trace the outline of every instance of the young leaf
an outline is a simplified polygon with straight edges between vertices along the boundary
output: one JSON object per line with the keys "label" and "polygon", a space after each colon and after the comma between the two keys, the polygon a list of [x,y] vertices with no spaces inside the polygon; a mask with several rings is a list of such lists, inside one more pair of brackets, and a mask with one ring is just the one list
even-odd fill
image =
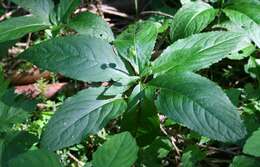
{"label": "young leaf", "polygon": [[137,158],[138,151],[138,147],[136,143],[134,138],[132,137],[130,133],[126,132],[122,132],[124,133],[117,134],[113,136],[101,146],[97,149],[97,150],[93,155],[93,166],[96,167],[131,167],[136,160]]}
{"label": "young leaf", "polygon": [[50,26],[49,24],[34,16],[21,16],[19,17],[11,18],[7,20],[0,23],[0,42],[3,42],[13,40],[22,37],[28,33],[37,31],[42,30]]}
{"label": "young leaf", "polygon": [[226,7],[226,8],[238,11],[245,14],[246,15],[256,22],[258,24],[260,24],[260,1],[258,0],[230,0],[230,2]]}
{"label": "young leaf", "polygon": [[61,0],[58,6],[57,10],[57,14],[58,20],[59,22],[68,23],[71,15],[76,8],[80,5],[81,1],[82,0]]}
{"label": "young leaf", "polygon": [[17,156],[17,157],[10,160],[8,166],[11,167],[35,167],[41,165],[39,166],[48,167],[61,167],[61,165],[58,159],[56,154],[45,150],[32,150]]}
{"label": "young leaf", "polygon": [[212,7],[206,3],[202,2],[188,2],[190,3],[185,3],[182,8],[178,11],[174,17],[173,22],[171,26],[171,31],[170,33],[172,41],[175,41],[179,39],[187,37],[191,35],[199,32],[203,30],[207,25],[213,21],[217,13],[217,11]]}
{"label": "young leaf", "polygon": [[204,68],[209,67],[210,65],[215,63],[226,57],[230,53],[236,51],[237,45],[243,37],[242,33],[224,32],[210,32],[204,33],[194,35],[185,39],[179,40],[171,45],[161,54],[159,58],[154,61],[152,69],[154,73],[162,72],[170,70],[179,71],[197,71]]}
{"label": "young leaf", "polygon": [[100,17],[95,14],[93,14],[89,12],[85,12],[80,14],[71,20],[68,24],[69,27],[75,30],[80,34],[82,34],[97,37],[95,38],[100,38],[109,42],[111,42],[114,40],[114,36],[112,31],[108,24]]}
{"label": "young leaf", "polygon": [[96,133],[104,127],[110,120],[115,118],[120,115],[125,111],[126,107],[126,103],[123,99],[114,98],[105,100],[101,100],[102,93],[104,92],[104,88],[90,88],[80,92],[76,95],[67,99],[64,103],[58,110],[48,123],[45,131],[42,137],[42,141],[41,142],[42,146],[50,150],[56,150],[76,144],[82,141],[90,133]]}
{"label": "young leaf", "polygon": [[39,18],[43,18],[41,19],[49,23],[49,17],[54,8],[54,4],[52,0],[12,0],[13,2],[27,10],[33,14],[33,15],[38,17]]}
{"label": "young leaf", "polygon": [[58,38],[52,39],[34,46],[23,52],[20,56],[20,58],[30,61],[41,68],[60,73],[63,75],[77,80],[95,82],[105,81],[109,81],[112,79],[116,81],[120,80],[121,78],[128,77],[126,74],[127,73],[124,64],[119,57],[115,53],[111,45],[103,40],[83,35],[77,35],[75,36],[60,37]]}
{"label": "young leaf", "polygon": [[142,74],[147,67],[149,67],[149,61],[156,41],[157,35],[157,28],[154,22],[146,21],[142,22],[139,22],[133,25],[131,25],[117,37],[114,43],[120,55],[130,62],[133,67],[134,67],[136,73]]}
{"label": "young leaf", "polygon": [[244,146],[243,151],[245,153],[258,157],[260,157],[260,141],[259,143],[260,139],[260,129],[259,129],[253,133],[251,137],[248,138]]}
{"label": "young leaf", "polygon": [[239,116],[239,114],[228,98],[221,89],[216,84],[205,78],[191,72],[185,72],[181,73],[167,73],[158,77],[151,81],[150,85],[154,86],[160,89],[160,93],[156,103],[158,110],[173,120],[205,136],[224,142],[235,142],[243,139],[246,134],[246,130]]}
{"label": "young leaf", "polygon": [[247,16],[244,14],[237,11],[225,9],[224,12],[229,18],[231,21],[241,28],[246,35],[253,41],[254,41],[257,46],[260,47],[260,38],[259,40],[260,34],[260,26]]}

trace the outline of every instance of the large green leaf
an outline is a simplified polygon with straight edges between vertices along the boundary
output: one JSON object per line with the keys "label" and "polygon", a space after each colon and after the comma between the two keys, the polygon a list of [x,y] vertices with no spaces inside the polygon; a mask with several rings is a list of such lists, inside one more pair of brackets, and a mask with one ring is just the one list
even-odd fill
{"label": "large green leaf", "polygon": [[159,72],[167,71],[171,69],[177,71],[196,71],[208,67],[224,58],[230,53],[237,51],[237,46],[240,41],[244,36],[240,33],[226,32],[209,32],[205,33],[197,34],[187,38],[179,40],[171,45],[166,49],[162,53],[159,58],[154,61],[152,69],[154,73]]}
{"label": "large green leaf", "polygon": [[157,35],[157,28],[154,22],[149,21],[145,21],[143,22],[139,22],[135,24],[131,25],[117,37],[114,43],[120,55],[126,59],[131,63],[134,68],[136,73],[141,73],[150,66],[149,61],[151,59],[151,55],[156,41]]}
{"label": "large green leaf", "polygon": [[0,23],[0,42],[3,42],[13,40],[22,37],[28,33],[33,32],[34,32],[47,28],[49,25],[50,24],[43,21],[37,17],[33,16],[21,16],[19,17],[11,18],[7,20]]}
{"label": "large green leaf", "polygon": [[259,129],[253,133],[251,137],[248,138],[244,146],[243,151],[245,153],[255,156],[260,157],[260,141],[259,143],[260,139],[260,129]]}
{"label": "large green leaf", "polygon": [[69,20],[71,15],[76,8],[80,5],[81,1],[82,0],[61,0],[58,6],[57,11],[57,17],[59,18],[57,18],[59,22],[62,22],[67,23]]}
{"label": "large green leaf", "polygon": [[189,128],[205,136],[224,142],[235,142],[244,138],[246,134],[246,130],[239,116],[239,113],[221,89],[216,84],[205,78],[191,72],[185,72],[181,73],[167,73],[158,77],[149,84],[159,88],[160,92],[156,104],[160,112],[177,122],[183,124]]}
{"label": "large green leaf", "polygon": [[246,35],[253,41],[254,41],[257,46],[260,47],[260,26],[247,16],[244,14],[234,10],[231,10],[225,9],[224,12],[229,18],[231,21],[241,28]]}
{"label": "large green leaf", "polygon": [[260,24],[260,1],[258,0],[231,0],[231,2],[227,5],[226,6],[227,8],[238,11],[245,14],[246,15],[252,19],[258,24]]}
{"label": "large green leaf", "polygon": [[30,61],[41,68],[60,73],[65,76],[75,79],[85,81],[99,82],[100,81],[108,81],[112,79],[117,81],[122,78],[127,77],[125,68],[124,64],[119,57],[115,53],[111,45],[103,40],[88,36],[82,35],[77,35],[75,36],[59,37],[39,44],[32,47],[22,53],[19,57]]}
{"label": "large green leaf", "polygon": [[22,7],[26,9],[32,13],[34,15],[41,18],[46,21],[48,22],[49,21],[49,17],[54,8],[54,4],[52,0],[12,0],[13,2]]}
{"label": "large green leaf", "polygon": [[93,166],[96,167],[131,167],[136,160],[137,158],[138,151],[138,147],[136,143],[134,138],[132,137],[130,133],[126,132],[122,132],[124,133],[117,134],[113,136],[101,146],[97,149],[97,150],[93,155]]}
{"label": "large green leaf", "polygon": [[9,167],[40,167],[38,166],[47,167],[60,167],[62,166],[60,163],[58,158],[55,153],[39,149],[41,150],[35,150],[29,151],[20,155],[15,158],[11,159],[9,162]]}
{"label": "large green leaf", "polygon": [[199,32],[203,30],[209,23],[213,21],[217,13],[217,11],[212,7],[206,3],[198,1],[196,2],[185,3],[182,8],[178,11],[174,17],[173,22],[171,26],[171,31],[170,33],[172,41],[175,41],[179,39],[187,37],[191,35]]}
{"label": "large green leaf", "polygon": [[90,133],[96,133],[104,127],[110,120],[115,118],[120,115],[125,111],[126,107],[126,102],[120,98],[104,99],[102,101],[102,94],[105,90],[102,88],[90,88],[80,92],[76,95],[67,99],[64,103],[58,110],[48,123],[45,131],[42,137],[42,141],[41,142],[42,146],[50,150],[55,150],[63,148],[81,142]]}
{"label": "large green leaf", "polygon": [[95,14],[89,12],[85,12],[80,14],[71,20],[68,25],[70,27],[77,31],[80,35],[81,34],[92,36],[106,40],[109,42],[113,41],[114,40],[114,36],[112,31],[108,24],[100,17]]}

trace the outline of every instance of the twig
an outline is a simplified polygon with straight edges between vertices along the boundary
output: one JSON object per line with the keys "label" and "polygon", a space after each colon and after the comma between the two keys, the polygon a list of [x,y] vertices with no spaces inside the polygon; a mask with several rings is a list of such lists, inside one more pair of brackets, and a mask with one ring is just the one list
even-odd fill
{"label": "twig", "polygon": [[121,17],[131,19],[132,21],[133,17],[130,16],[125,13],[119,12],[120,11],[115,11],[107,9],[103,9],[103,12],[109,14]]}
{"label": "twig", "polygon": [[84,163],[76,158],[76,157],[69,152],[67,153],[70,158],[78,163],[79,166],[82,167],[84,166]]}
{"label": "twig", "polygon": [[104,15],[102,9],[102,1],[100,0],[96,0],[96,4],[97,12],[99,15],[100,16],[104,19]]}
{"label": "twig", "polygon": [[182,155],[181,154],[181,150],[177,147],[176,143],[175,145],[176,139],[174,137],[169,135],[160,123],[160,128],[163,133],[168,137],[169,137],[174,148],[178,156]]}
{"label": "twig", "polygon": [[32,33],[29,33],[28,36],[26,44],[26,49],[28,49],[29,48],[31,39]]}
{"label": "twig", "polygon": [[173,18],[173,16],[163,12],[157,11],[145,11],[141,12],[141,15],[154,14],[161,15],[167,17]]}
{"label": "twig", "polygon": [[198,144],[199,147],[205,148],[210,150],[222,152],[233,155],[237,155],[238,153],[231,151],[233,149],[227,150],[223,149],[210,146],[209,146]]}
{"label": "twig", "polygon": [[8,12],[1,16],[0,17],[0,21],[2,21],[8,17],[9,17],[17,10],[13,10],[9,12]]}

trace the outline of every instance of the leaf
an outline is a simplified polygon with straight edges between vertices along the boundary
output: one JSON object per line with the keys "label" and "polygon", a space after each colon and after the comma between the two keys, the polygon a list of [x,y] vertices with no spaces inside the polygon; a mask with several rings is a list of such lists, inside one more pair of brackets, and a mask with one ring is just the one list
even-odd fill
{"label": "leaf", "polygon": [[115,53],[111,45],[103,40],[83,35],[78,35],[74,36],[71,36],[55,38],[39,44],[32,47],[21,53],[20,58],[30,61],[41,68],[55,72],[61,73],[63,75],[77,80],[95,82],[105,81],[109,81],[112,79],[116,81],[120,80],[122,78],[127,77],[126,71],[124,64],[119,57]]}
{"label": "leaf", "polygon": [[31,99],[23,95],[16,94],[14,89],[9,89],[5,91],[2,97],[0,97],[0,101],[1,101],[7,105],[12,107],[19,108],[23,109],[23,110],[28,112],[32,112],[36,111],[37,103],[40,101],[33,99]]}
{"label": "leaf", "polygon": [[82,34],[92,36],[98,38],[100,38],[109,42],[111,42],[114,40],[114,36],[112,31],[108,24],[100,17],[95,14],[93,14],[89,12],[85,12],[80,14],[71,20],[68,25],[71,28],[75,30],[80,34]]}
{"label": "leaf", "polygon": [[160,167],[162,166],[161,162],[163,158],[167,157],[167,156],[172,149],[172,145],[170,140],[166,137],[164,137],[158,136],[151,144],[147,146],[140,150],[138,162],[140,161],[140,166],[149,167]]}
{"label": "leaf", "polygon": [[44,167],[60,167],[62,166],[59,161],[55,153],[54,153],[44,150],[38,149],[40,150],[32,150],[22,154],[14,158],[9,161],[9,167],[37,167],[40,165]]}
{"label": "leaf", "polygon": [[[250,74],[253,78],[260,78],[260,59],[250,56],[248,60],[248,62],[245,66],[245,71]],[[253,92],[255,92],[257,94],[254,90]]]}
{"label": "leaf", "polygon": [[132,94],[128,102],[128,110],[123,116],[122,123],[121,121],[121,126],[122,130],[131,132],[131,133],[135,138],[139,146],[145,146],[149,144],[159,135],[160,135],[160,123],[159,118],[157,114],[156,108],[154,103],[155,91],[153,88],[149,87],[145,87],[141,85],[137,85],[134,89]]}
{"label": "leaf", "polygon": [[[0,160],[2,157],[2,161],[0,161],[0,166],[7,166],[8,161],[12,158],[14,158],[20,154],[25,152],[32,147],[32,145],[38,141],[38,138],[32,134],[29,133],[24,131],[19,131],[21,132],[15,131],[10,131],[1,139],[0,140],[3,143],[0,143]],[[1,153],[1,149],[2,151],[2,156]]]}
{"label": "leaf", "polygon": [[44,22],[36,17],[32,16],[21,16],[19,17],[11,18],[7,20],[0,23],[0,41],[1,43],[7,41],[9,41],[20,38],[27,34],[27,33],[34,32],[45,29],[46,28],[50,25],[49,24]]}
{"label": "leaf", "polygon": [[84,167],[93,167],[91,162],[89,162],[85,164]]}
{"label": "leaf", "polygon": [[253,41],[254,41],[257,46],[260,47],[260,38],[259,40],[260,34],[260,26],[247,16],[245,14],[232,10],[225,9],[224,12],[229,18],[232,22],[236,24],[236,25],[241,27],[246,35]]}
{"label": "leaf", "polygon": [[252,155],[258,157],[260,157],[260,142],[259,144],[260,138],[260,129],[259,129],[253,133],[252,136],[249,137],[246,142],[244,146],[243,151],[244,153]]}
{"label": "leaf", "polygon": [[252,83],[248,83],[246,84],[245,84],[244,88],[244,92],[246,96],[247,101],[248,100],[253,99],[258,99],[260,96],[260,89],[259,87],[255,88],[255,87]]}
{"label": "leaf", "polygon": [[32,13],[33,15],[38,17],[45,21],[49,22],[49,17],[54,8],[54,4],[52,0],[12,0],[12,2],[13,2],[25,9]]}
{"label": "leaf", "polygon": [[239,114],[228,98],[221,89],[216,84],[205,78],[191,72],[184,72],[182,73],[167,73],[158,77],[151,81],[150,85],[154,86],[160,89],[160,93],[156,103],[158,110],[173,120],[203,135],[219,141],[228,142],[236,142],[244,138],[246,134],[246,130],[239,116]]}
{"label": "leaf", "polygon": [[154,48],[157,36],[157,28],[155,23],[150,21],[146,21],[142,22],[139,22],[135,24],[131,25],[117,37],[114,43],[120,55],[130,62],[134,69],[136,73],[142,74],[149,66],[149,64],[151,57],[152,52]]}
{"label": "leaf", "polygon": [[134,138],[128,132],[124,132],[119,134],[114,135],[107,141],[101,146],[100,146],[97,150],[93,155],[93,166],[96,167],[131,167],[136,160],[137,158],[138,151],[138,147],[136,143]]}
{"label": "leaf", "polygon": [[202,160],[206,157],[206,153],[201,151],[198,147],[198,146],[195,145],[191,145],[189,146],[185,149],[183,155],[182,153],[181,162],[180,166],[183,167],[194,167],[198,166],[198,162]]}
{"label": "leaf", "polygon": [[229,88],[231,89],[226,89],[225,92],[229,98],[233,105],[234,104],[236,106],[238,106],[240,101],[239,102],[240,98],[239,100],[241,94],[241,90],[236,88]]}
{"label": "leaf", "polygon": [[106,89],[104,93],[105,96],[113,96],[121,94],[121,95],[128,90],[137,83],[140,78],[137,76],[130,76],[126,78],[123,78],[119,81],[117,81],[113,82],[111,86],[106,87]]}
{"label": "leaf", "polygon": [[237,52],[229,53],[228,58],[232,60],[240,60],[245,58],[246,57],[250,56],[256,49],[256,48],[252,43],[249,37],[243,28],[237,24],[236,24],[229,20],[227,20],[215,26],[214,27],[214,28],[218,28],[225,29],[229,31],[243,34],[243,36],[240,41],[237,45],[237,48],[234,50],[237,50]]}
{"label": "leaf", "polygon": [[188,2],[190,3],[185,3],[181,9],[175,14],[171,27],[170,35],[172,41],[175,41],[179,39],[184,38],[196,33],[201,32],[205,27],[206,29],[207,25],[213,21],[217,13],[217,10],[216,10],[212,7],[206,3],[202,2]]}
{"label": "leaf", "polygon": [[102,94],[105,90],[102,88],[90,88],[79,92],[78,94],[67,99],[64,103],[58,110],[48,123],[45,131],[43,134],[41,142],[42,146],[50,150],[56,150],[76,144],[80,143],[84,139],[91,133],[96,133],[104,127],[110,120],[115,118],[122,114],[126,110],[126,105],[125,101],[119,98],[105,99],[101,100]]}
{"label": "leaf", "polygon": [[238,11],[245,14],[246,15],[256,22],[258,24],[260,24],[260,1],[258,0],[231,0],[231,1],[227,6],[226,4],[226,8]]}
{"label": "leaf", "polygon": [[1,101],[0,102],[0,132],[3,132],[9,130],[14,124],[21,123],[24,121],[29,117],[29,113],[25,111],[21,108],[17,108],[9,106],[5,104]]}
{"label": "leaf", "polygon": [[0,84],[1,82],[0,87],[0,97],[2,97],[6,91],[9,85],[9,82],[5,80],[4,75],[3,69],[1,65],[0,66]]}
{"label": "leaf", "polygon": [[6,56],[8,55],[8,49],[12,47],[15,43],[17,41],[8,41],[6,42],[0,43],[0,60]]}
{"label": "leaf", "polygon": [[1,139],[0,137],[0,167],[5,166],[3,165],[3,161],[4,161],[2,157],[3,157],[4,153],[3,149],[4,151],[4,139]]}
{"label": "leaf", "polygon": [[256,48],[255,46],[250,43],[245,44],[243,47],[241,44],[241,49],[237,52],[232,53],[228,55],[228,58],[232,60],[241,60],[245,58],[250,56],[251,54],[255,52]]}
{"label": "leaf", "polygon": [[260,161],[251,157],[246,156],[242,155],[238,155],[240,156],[235,156],[232,163],[229,167],[255,167],[260,166]]}
{"label": "leaf", "polygon": [[68,23],[71,15],[76,8],[80,5],[81,1],[82,0],[61,0],[59,4],[58,3],[57,14],[58,20],[59,22]]}
{"label": "leaf", "polygon": [[242,109],[244,110],[243,113],[242,118],[247,129],[247,136],[251,136],[253,132],[257,130],[260,126],[260,123],[258,119],[259,119],[257,115],[258,113],[256,112],[259,112],[254,110],[256,110],[255,108],[250,106],[250,104]]}
{"label": "leaf", "polygon": [[177,41],[164,50],[160,57],[154,61],[152,69],[154,73],[156,73],[170,70],[179,71],[197,71],[204,68],[209,67],[210,65],[215,63],[226,57],[230,53],[236,52],[237,45],[243,37],[240,33],[226,32],[209,32],[207,33],[203,33],[194,35],[190,37]]}

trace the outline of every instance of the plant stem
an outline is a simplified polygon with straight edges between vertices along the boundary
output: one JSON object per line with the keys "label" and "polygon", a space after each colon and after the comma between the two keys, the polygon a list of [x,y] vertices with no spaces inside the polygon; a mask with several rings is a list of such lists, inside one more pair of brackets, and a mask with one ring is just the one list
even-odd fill
{"label": "plant stem", "polygon": [[160,128],[163,133],[168,137],[169,137],[174,148],[178,156],[182,155],[181,154],[181,151],[177,146],[175,143],[176,141],[176,139],[172,136],[167,133],[162,124],[160,124]]}
{"label": "plant stem", "polygon": [[79,167],[83,167],[84,165],[84,163],[76,158],[76,157],[69,152],[67,153],[70,158],[78,163]]}

